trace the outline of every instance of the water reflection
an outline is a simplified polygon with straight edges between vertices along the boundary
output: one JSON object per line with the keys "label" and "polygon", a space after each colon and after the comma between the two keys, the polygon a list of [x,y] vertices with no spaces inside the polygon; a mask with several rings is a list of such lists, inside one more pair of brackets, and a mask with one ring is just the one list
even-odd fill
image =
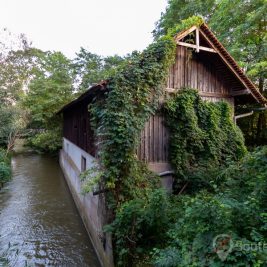
{"label": "water reflection", "polygon": [[19,155],[14,157],[12,161],[13,171],[13,179],[0,193],[0,266],[88,266],[92,267],[96,266],[100,266],[93,248],[87,235],[86,231],[78,214],[59,167],[55,159],[46,156],[36,155]]}

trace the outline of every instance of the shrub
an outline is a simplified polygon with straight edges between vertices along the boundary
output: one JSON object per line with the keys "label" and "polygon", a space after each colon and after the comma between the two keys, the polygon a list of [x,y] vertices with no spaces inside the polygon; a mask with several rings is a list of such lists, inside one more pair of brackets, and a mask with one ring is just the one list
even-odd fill
{"label": "shrub", "polygon": [[62,144],[62,137],[60,131],[57,129],[53,130],[48,130],[42,133],[39,133],[34,136],[35,137],[30,137],[28,140],[28,145],[36,150],[36,151],[41,152],[55,153],[61,148]]}
{"label": "shrub", "polygon": [[[258,244],[267,244],[267,211],[266,207],[267,195],[267,146],[248,155],[238,163],[234,163],[227,168],[220,174],[221,184],[217,189],[215,194],[208,193],[204,190],[193,196],[176,196],[175,201],[177,208],[177,212],[176,223],[171,227],[167,233],[168,239],[168,245],[163,248],[158,248],[154,249],[153,259],[156,266],[166,267],[177,266],[262,266],[267,262],[267,251],[261,248]],[[235,246],[225,261],[221,261],[213,250],[212,244],[215,237],[221,234],[226,234],[231,236]],[[243,250],[236,244],[245,244],[254,247],[258,245],[258,249],[250,250]]]}
{"label": "shrub", "polygon": [[165,237],[165,233],[169,224],[169,217],[167,212],[169,212],[167,196],[162,189],[151,191],[147,199],[138,198],[126,202],[117,210],[115,219],[112,224],[106,226],[105,230],[113,233],[116,243],[115,245],[116,249],[117,266],[134,266],[139,261],[145,261],[146,256],[149,252],[150,248],[156,244],[164,242]]}
{"label": "shrub", "polygon": [[[201,190],[194,194],[168,196],[162,189],[151,190],[146,198],[136,198],[126,202],[117,210],[114,222],[105,229],[112,232],[115,240],[116,261],[118,266],[146,266],[150,264],[161,267],[197,267],[212,266],[220,267],[251,266],[264,267],[267,260],[267,252],[262,246],[267,243],[267,210],[266,206],[267,200],[267,146],[248,154],[238,162],[234,162],[220,172],[218,179],[220,182],[216,188],[212,183],[208,186],[215,188],[212,192]],[[233,249],[223,262],[214,251],[213,242],[215,237],[223,234],[229,235],[233,242]],[[203,172],[203,179],[209,180],[208,174]],[[252,248],[258,248],[248,250],[249,245]]]}
{"label": "shrub", "polygon": [[0,183],[3,183],[9,180],[11,176],[11,166],[10,158],[6,155],[6,151],[2,149],[0,149]]}

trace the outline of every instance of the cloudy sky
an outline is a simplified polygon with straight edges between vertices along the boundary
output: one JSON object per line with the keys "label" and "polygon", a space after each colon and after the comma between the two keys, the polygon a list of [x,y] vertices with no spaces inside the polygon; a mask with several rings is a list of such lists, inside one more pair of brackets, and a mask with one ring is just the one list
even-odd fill
{"label": "cloudy sky", "polygon": [[94,53],[102,55],[111,55],[116,54],[123,55],[134,50],[143,50],[152,40],[152,36],[151,32],[154,28],[155,23],[160,17],[161,12],[165,10],[167,4],[167,0],[0,0],[1,13],[0,14],[0,29],[7,28],[14,34],[24,33],[33,44],[34,46],[44,50],[57,50],[61,51],[69,57],[73,57],[78,50],[82,46]]}

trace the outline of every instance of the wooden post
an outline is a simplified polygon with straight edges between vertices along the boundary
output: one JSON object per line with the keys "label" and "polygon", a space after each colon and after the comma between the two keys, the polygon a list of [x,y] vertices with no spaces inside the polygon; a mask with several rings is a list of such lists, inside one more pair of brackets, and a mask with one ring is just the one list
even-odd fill
{"label": "wooden post", "polygon": [[196,28],[196,52],[199,52],[200,48],[199,50],[199,30],[200,29]]}

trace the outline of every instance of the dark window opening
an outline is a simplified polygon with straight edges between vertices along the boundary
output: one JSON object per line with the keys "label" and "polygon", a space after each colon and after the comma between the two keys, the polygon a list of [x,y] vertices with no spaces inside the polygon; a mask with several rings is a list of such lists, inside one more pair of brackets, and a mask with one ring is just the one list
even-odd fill
{"label": "dark window opening", "polygon": [[86,159],[83,155],[81,158],[81,170],[82,172],[86,171]]}

